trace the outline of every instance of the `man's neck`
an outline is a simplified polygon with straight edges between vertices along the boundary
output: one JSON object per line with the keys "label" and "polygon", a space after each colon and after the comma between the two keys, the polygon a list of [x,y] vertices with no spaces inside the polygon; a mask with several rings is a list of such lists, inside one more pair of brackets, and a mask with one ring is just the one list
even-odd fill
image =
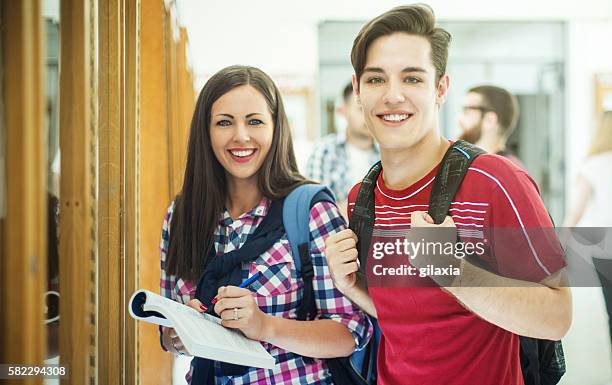
{"label": "man's neck", "polygon": [[381,147],[381,161],[383,168],[383,180],[386,186],[393,190],[401,190],[406,188],[418,181],[426,175],[440,162],[449,146],[448,140],[435,132],[424,138],[418,143],[408,149],[392,150],[386,150]]}
{"label": "man's neck", "polygon": [[475,144],[477,146],[490,153],[494,154],[499,152],[505,150],[505,139],[497,136],[487,136],[483,135]]}
{"label": "man's neck", "polygon": [[373,148],[374,144],[373,139],[370,135],[358,133],[354,130],[347,127],[346,138],[346,142],[351,145],[359,149],[364,150],[368,150]]}

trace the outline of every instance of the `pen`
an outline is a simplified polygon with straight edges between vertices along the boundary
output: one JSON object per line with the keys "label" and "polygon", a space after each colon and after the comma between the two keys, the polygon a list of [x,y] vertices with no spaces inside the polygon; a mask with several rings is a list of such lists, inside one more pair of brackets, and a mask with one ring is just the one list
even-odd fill
{"label": "pen", "polygon": [[258,270],[256,273],[239,285],[239,288],[245,288],[249,286],[251,284],[259,277],[260,273]]}
{"label": "pen", "polygon": [[[243,282],[239,285],[239,288],[246,288],[252,284],[255,280],[257,280],[260,274],[260,273],[258,270],[257,272]],[[211,302],[212,305],[216,304],[217,300],[218,300],[216,296]]]}

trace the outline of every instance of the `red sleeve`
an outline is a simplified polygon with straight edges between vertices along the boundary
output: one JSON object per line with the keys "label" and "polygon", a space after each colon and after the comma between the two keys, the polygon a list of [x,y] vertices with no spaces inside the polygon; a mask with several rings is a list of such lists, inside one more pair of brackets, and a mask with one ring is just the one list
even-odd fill
{"label": "red sleeve", "polygon": [[495,175],[482,171],[494,183],[491,193],[491,209],[488,227],[491,231],[490,235],[493,249],[492,254],[501,275],[534,282],[538,282],[553,274],[566,265],[563,250],[554,230],[554,226],[541,198],[536,184],[525,171],[514,168],[502,168]]}
{"label": "red sleeve", "polygon": [[352,216],[352,213],[356,199],[361,183],[362,182],[360,182],[353,186],[349,192],[347,202],[347,211],[349,222]]}

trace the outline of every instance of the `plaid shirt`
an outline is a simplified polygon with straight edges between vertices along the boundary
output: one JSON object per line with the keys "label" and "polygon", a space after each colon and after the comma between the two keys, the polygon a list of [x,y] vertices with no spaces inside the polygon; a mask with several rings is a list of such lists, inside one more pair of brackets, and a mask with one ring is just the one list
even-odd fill
{"label": "plaid shirt", "polygon": [[[324,137],[315,147],[308,160],[306,167],[306,177],[319,182],[329,187],[334,194],[338,202],[347,200],[349,190],[359,181],[351,180],[351,173],[349,170],[346,138],[342,135],[332,134]],[[369,163],[374,164],[379,158],[378,146],[374,146],[370,156]]]}
{"label": "plaid shirt", "polygon": [[[364,347],[370,337],[372,329],[368,319],[364,314],[352,305],[350,301],[334,288],[324,254],[324,241],[330,235],[345,228],[345,223],[334,204],[327,202],[318,202],[310,210],[310,248],[314,271],[313,285],[315,300],[318,310],[317,319],[329,319],[345,324],[355,339],[356,350]],[[290,246],[285,234],[267,251],[251,262],[242,264],[243,279],[260,270],[260,278],[250,286],[254,292],[254,298],[262,311],[275,316],[293,319],[297,318],[297,311],[302,295],[303,282],[297,275]],[[276,365],[274,369],[251,368],[242,376],[229,377],[221,375],[217,366],[216,371],[218,384],[333,384],[325,361],[316,359],[307,363],[301,356],[268,343],[261,343],[276,360]],[[217,257],[241,247],[249,234],[253,233],[268,212],[271,202],[265,197],[254,209],[233,221],[226,209],[222,215],[214,235]],[[184,304],[195,297],[196,284],[171,275],[167,275],[164,269],[169,240],[170,221],[174,207],[174,202],[168,210],[163,225],[161,247],[161,272],[160,289],[162,295]],[[191,382],[192,368],[186,376],[187,382]]]}

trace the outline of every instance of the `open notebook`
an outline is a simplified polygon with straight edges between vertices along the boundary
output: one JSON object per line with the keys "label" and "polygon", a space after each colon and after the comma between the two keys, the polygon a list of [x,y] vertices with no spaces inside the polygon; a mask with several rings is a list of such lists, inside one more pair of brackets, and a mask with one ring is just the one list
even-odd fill
{"label": "open notebook", "polygon": [[201,313],[187,306],[146,290],[138,290],[132,296],[129,302],[129,312],[133,318],[155,324],[174,328],[181,339],[188,352],[195,356],[251,367],[272,369],[275,365],[275,360],[263,347],[260,342],[248,339],[239,331],[226,328],[221,325],[219,318],[206,314]]}

